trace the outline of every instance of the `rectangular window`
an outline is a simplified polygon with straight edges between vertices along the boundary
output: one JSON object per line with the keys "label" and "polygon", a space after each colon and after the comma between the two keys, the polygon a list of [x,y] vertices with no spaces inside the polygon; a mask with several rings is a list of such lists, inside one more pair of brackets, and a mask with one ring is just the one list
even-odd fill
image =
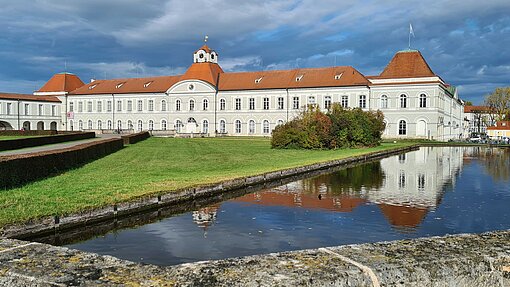
{"label": "rectangular window", "polygon": [[311,105],[315,105],[316,101],[315,100],[315,96],[309,96],[308,99],[308,104]]}
{"label": "rectangular window", "polygon": [[56,105],[52,105],[51,108],[51,116],[56,116]]}
{"label": "rectangular window", "polygon": [[265,97],[264,99],[263,97],[263,109],[265,110],[269,110],[269,98]]}
{"label": "rectangular window", "polygon": [[132,110],[132,100],[128,100],[127,103],[127,111],[131,112]]}
{"label": "rectangular window", "polygon": [[29,104],[24,104],[24,113],[25,115],[29,115]]}
{"label": "rectangular window", "polygon": [[9,115],[11,114],[12,110],[12,103],[7,103],[6,110],[6,114]]}
{"label": "rectangular window", "polygon": [[108,100],[107,103],[107,112],[112,112],[112,101]]}
{"label": "rectangular window", "polygon": [[142,111],[143,109],[143,102],[142,100],[138,100],[137,105],[137,111]]}
{"label": "rectangular window", "polygon": [[341,106],[344,108],[348,108],[348,97],[347,95],[343,95],[341,98]]}
{"label": "rectangular window", "polygon": [[325,96],[324,103],[324,108],[326,109],[330,109],[331,105],[331,96]]}
{"label": "rectangular window", "polygon": [[123,101],[119,100],[117,102],[117,111],[120,112],[122,111],[122,102]]}
{"label": "rectangular window", "polygon": [[97,112],[101,113],[102,111],[102,101],[98,101],[97,104]]}
{"label": "rectangular window", "polygon": [[93,103],[92,101],[88,101],[87,104],[87,112],[90,112],[88,113],[92,112],[92,107]]}
{"label": "rectangular window", "polygon": [[69,105],[69,110],[70,112],[74,112],[74,102],[70,102]]}
{"label": "rectangular window", "polygon": [[148,110],[150,111],[154,111],[154,100],[149,100],[148,103]]}
{"label": "rectangular window", "polygon": [[293,109],[299,109],[300,104],[299,103],[299,97],[295,96],[297,97],[293,97]]}
{"label": "rectangular window", "polygon": [[81,102],[78,102],[78,111],[79,113],[83,112],[83,102],[79,101]]}
{"label": "rectangular window", "polygon": [[236,98],[235,101],[235,110],[241,110],[241,100],[240,98]]}
{"label": "rectangular window", "polygon": [[284,98],[282,97],[278,97],[278,109],[284,109]]}
{"label": "rectangular window", "polygon": [[255,98],[249,98],[249,109],[251,110],[255,110]]}
{"label": "rectangular window", "polygon": [[39,116],[43,115],[43,106],[44,105],[40,104],[38,106],[38,114]]}
{"label": "rectangular window", "polygon": [[359,107],[362,108],[366,108],[366,95],[360,95],[359,98]]}

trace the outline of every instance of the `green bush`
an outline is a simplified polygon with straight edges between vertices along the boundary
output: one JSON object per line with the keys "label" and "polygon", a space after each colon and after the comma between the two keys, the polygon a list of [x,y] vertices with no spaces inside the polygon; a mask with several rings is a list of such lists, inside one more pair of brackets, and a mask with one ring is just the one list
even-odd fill
{"label": "green bush", "polygon": [[326,115],[317,107],[310,107],[301,113],[299,117],[283,125],[277,126],[273,132],[271,144],[273,148],[298,148],[311,149],[363,147],[367,147],[379,145],[381,141],[381,135],[385,128],[383,112],[377,111],[364,111],[358,108],[352,109],[344,109],[338,103],[334,103]]}

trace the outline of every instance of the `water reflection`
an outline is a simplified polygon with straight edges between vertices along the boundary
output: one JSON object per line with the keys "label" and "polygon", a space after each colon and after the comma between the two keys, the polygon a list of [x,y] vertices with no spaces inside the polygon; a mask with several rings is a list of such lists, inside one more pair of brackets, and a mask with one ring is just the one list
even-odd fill
{"label": "water reflection", "polygon": [[358,206],[365,204],[376,204],[380,209],[390,224],[399,227],[417,227],[430,209],[436,207],[440,201],[446,186],[454,184],[456,176],[462,168],[462,149],[458,147],[450,148],[430,148],[423,148],[418,151],[401,155],[319,176],[290,183],[277,188],[264,190],[235,199],[232,201],[272,206],[289,206],[345,212],[351,212]]}
{"label": "water reflection", "polygon": [[161,210],[147,217],[149,221],[124,219],[113,226],[131,226],[129,220],[140,226],[130,229],[119,229],[90,240],[68,245],[73,248],[111,255],[130,260],[164,265],[282,251],[407,238],[470,232],[479,232],[510,228],[510,210],[508,206],[510,199],[508,172],[508,163],[510,156],[508,150],[498,149],[450,147],[431,147],[341,170],[337,169],[328,174],[317,174],[305,179],[288,179],[264,189],[254,189],[248,193],[220,195],[215,202],[193,203],[190,212],[178,214]]}
{"label": "water reflection", "polygon": [[470,149],[465,149],[464,154],[464,160],[467,164],[473,159],[483,159],[483,163],[485,167],[486,171],[494,180],[499,181],[506,181],[510,180],[510,148],[490,148],[477,147]]}

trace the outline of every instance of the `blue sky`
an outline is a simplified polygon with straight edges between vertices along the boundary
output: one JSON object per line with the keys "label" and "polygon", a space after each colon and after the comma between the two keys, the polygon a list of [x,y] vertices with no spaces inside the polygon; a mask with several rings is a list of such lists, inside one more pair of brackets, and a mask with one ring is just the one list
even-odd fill
{"label": "blue sky", "polygon": [[242,71],[340,65],[351,65],[367,76],[379,74],[396,51],[407,48],[409,23],[413,25],[415,36],[412,40],[412,48],[420,50],[435,73],[449,83],[458,86],[461,98],[481,104],[485,95],[498,86],[510,86],[510,4],[509,0],[479,1],[397,1],[279,0],[261,0],[257,1],[229,0],[188,1],[168,0],[137,1],[133,0],[107,0],[70,1],[60,0],[10,1],[0,0],[0,92],[31,93],[40,87],[55,73],[66,70],[76,74],[86,82],[93,78],[115,78],[181,74],[192,63],[192,52],[202,45],[204,35],[209,35],[209,46],[219,53],[221,66],[227,71]]}

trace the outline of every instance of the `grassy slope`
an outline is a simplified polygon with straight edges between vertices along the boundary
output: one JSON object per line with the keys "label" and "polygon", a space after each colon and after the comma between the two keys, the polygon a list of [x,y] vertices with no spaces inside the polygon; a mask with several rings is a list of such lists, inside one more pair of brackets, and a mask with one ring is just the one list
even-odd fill
{"label": "grassy slope", "polygon": [[19,139],[24,138],[35,137],[37,136],[0,136],[0,141],[2,140],[6,140]]}
{"label": "grassy slope", "polygon": [[179,188],[208,183],[271,171],[351,156],[384,149],[412,144],[411,142],[394,144],[386,143],[379,147],[367,149],[345,150],[276,150],[270,149],[269,139],[241,139],[237,138],[219,139],[177,139],[151,138],[142,142],[129,146],[118,152],[74,170],[18,188],[0,192],[0,225],[49,215],[70,213],[92,207],[96,207],[127,200],[152,193],[174,190]]}

